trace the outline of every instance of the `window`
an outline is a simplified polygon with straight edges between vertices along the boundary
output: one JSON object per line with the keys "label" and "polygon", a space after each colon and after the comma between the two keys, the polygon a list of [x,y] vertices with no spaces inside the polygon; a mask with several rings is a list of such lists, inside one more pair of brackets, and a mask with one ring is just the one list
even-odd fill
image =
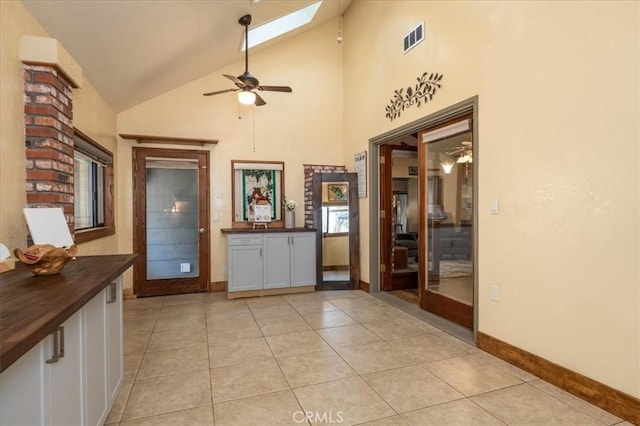
{"label": "window", "polygon": [[[311,22],[323,1],[318,1],[303,8],[284,16],[262,25],[253,28],[248,32],[249,48],[253,47],[284,34]],[[241,51],[245,51],[245,44],[243,41]]]}
{"label": "window", "polygon": [[113,217],[113,155],[78,129],[74,129],[74,205],[75,227],[75,242],[79,243],[114,234],[115,232]]}
{"label": "window", "polygon": [[323,227],[322,232],[326,235],[345,234],[349,232],[349,205],[326,205],[322,207],[322,225]]}

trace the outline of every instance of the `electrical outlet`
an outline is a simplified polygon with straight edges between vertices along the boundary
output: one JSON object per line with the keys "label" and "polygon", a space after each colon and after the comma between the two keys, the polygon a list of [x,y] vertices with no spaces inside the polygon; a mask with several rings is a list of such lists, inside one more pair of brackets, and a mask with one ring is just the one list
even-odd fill
{"label": "electrical outlet", "polygon": [[490,300],[493,301],[498,302],[499,300],[499,287],[496,285],[491,285],[490,288]]}
{"label": "electrical outlet", "polygon": [[191,272],[191,267],[190,263],[181,263],[180,266],[180,272],[182,273],[186,273]]}
{"label": "electrical outlet", "polygon": [[227,267],[228,266],[224,265],[221,267],[221,271],[223,275],[226,275],[227,273]]}

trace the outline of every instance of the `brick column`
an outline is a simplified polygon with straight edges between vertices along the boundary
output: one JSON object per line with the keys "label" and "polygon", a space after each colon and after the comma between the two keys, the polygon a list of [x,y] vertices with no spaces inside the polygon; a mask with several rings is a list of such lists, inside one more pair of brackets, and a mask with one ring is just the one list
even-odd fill
{"label": "brick column", "polygon": [[26,190],[28,207],[62,207],[72,234],[74,227],[74,148],[72,114],[72,83],[53,67],[46,66],[24,65],[25,140],[26,150]]}
{"label": "brick column", "polygon": [[[313,197],[313,187],[312,189],[313,175],[316,173],[346,173],[346,166],[318,165],[308,165],[304,164],[304,213],[305,217],[304,226],[307,228],[314,228],[313,217],[313,207],[312,203]],[[321,224],[317,225],[321,227]]]}

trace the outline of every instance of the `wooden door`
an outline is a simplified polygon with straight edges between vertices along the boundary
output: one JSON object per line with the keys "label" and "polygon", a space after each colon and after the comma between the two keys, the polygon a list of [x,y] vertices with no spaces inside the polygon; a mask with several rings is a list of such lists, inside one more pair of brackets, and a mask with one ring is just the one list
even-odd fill
{"label": "wooden door", "polygon": [[154,296],[207,291],[209,279],[210,243],[209,222],[209,152],[204,151],[144,148],[133,147],[133,171],[134,251],[140,254],[140,261],[134,265],[134,291],[137,296]]}

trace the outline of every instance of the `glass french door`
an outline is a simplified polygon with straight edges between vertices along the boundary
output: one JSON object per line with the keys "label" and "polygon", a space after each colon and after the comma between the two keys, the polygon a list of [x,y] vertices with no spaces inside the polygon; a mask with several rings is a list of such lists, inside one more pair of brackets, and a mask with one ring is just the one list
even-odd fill
{"label": "glass french door", "polygon": [[421,235],[425,235],[423,253],[420,304],[424,309],[471,329],[473,328],[474,284],[473,242],[474,212],[474,155],[471,117],[465,116],[423,132],[419,136],[419,156],[423,171],[421,175],[421,214]]}
{"label": "glass french door", "polygon": [[139,296],[163,295],[207,291],[209,278],[208,173],[208,151],[198,151],[134,148],[134,250],[142,256],[135,269],[134,291]]}

